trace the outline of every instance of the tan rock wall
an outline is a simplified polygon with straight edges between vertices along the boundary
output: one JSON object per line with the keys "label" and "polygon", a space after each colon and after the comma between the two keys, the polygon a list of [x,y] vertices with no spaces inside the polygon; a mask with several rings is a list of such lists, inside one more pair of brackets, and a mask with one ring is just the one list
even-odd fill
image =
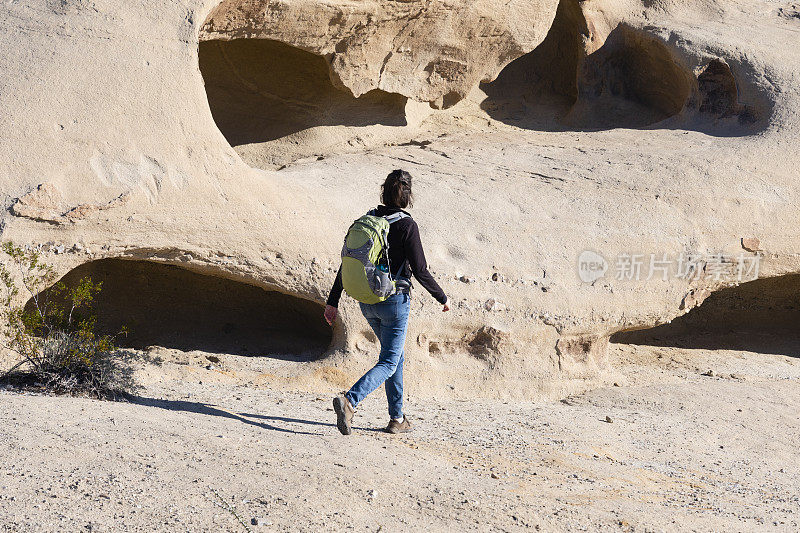
{"label": "tan rock wall", "polygon": [[[179,264],[322,303],[335,273],[342,236],[349,222],[375,204],[380,178],[401,165],[413,173],[418,198],[414,211],[433,270],[455,304],[447,316],[419,289],[415,293],[408,362],[433,390],[448,392],[450,380],[471,383],[484,393],[526,395],[579,388],[603,375],[603,341],[615,331],[661,324],[690,309],[731,280],[644,279],[636,282],[615,279],[612,270],[596,284],[581,282],[576,261],[583,250],[598,250],[611,262],[621,254],[742,253],[742,239],[758,238],[763,277],[799,272],[797,222],[798,57],[791,45],[798,24],[767,3],[589,1],[581,2],[393,2],[297,1],[269,2],[41,1],[4,4],[0,17],[0,192],[4,193],[3,238],[47,248],[46,256],[63,274],[88,261],[117,257]],[[218,109],[202,69],[206,60],[216,61],[219,84],[247,67],[252,50],[238,57],[241,67],[224,71],[231,57],[204,55],[225,40],[226,51],[258,39],[269,40],[264,65],[282,57],[300,58],[271,64],[278,81],[262,70],[238,80],[230,95],[247,86],[264,103],[277,94],[304,109],[315,103],[321,111],[254,116],[253,123],[274,136],[232,147],[223,121],[254,108],[232,96]],[[372,349],[356,304],[345,300],[328,362],[355,375]],[[291,122],[296,132],[280,137],[279,119]],[[298,87],[273,87],[290,74]],[[378,116],[386,123],[361,124]]]}

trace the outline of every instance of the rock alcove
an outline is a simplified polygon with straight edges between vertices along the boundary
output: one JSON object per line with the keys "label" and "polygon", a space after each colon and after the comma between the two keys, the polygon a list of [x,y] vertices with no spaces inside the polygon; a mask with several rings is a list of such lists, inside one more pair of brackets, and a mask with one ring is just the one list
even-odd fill
{"label": "rock alcove", "polygon": [[611,342],[631,344],[687,348],[740,350],[800,357],[800,274],[791,274],[760,279],[715,291],[699,306],[669,323],[647,329],[617,333],[611,336]]}
{"label": "rock alcove", "polygon": [[585,53],[592,34],[577,0],[560,0],[554,21],[546,38],[536,49],[508,64],[493,82],[482,84],[481,88],[487,97],[480,106],[495,119],[530,129],[572,129],[591,130],[621,127],[645,127],[680,113],[690,98],[694,84],[692,71],[679,63],[666,45],[654,37],[624,24],[617,27],[610,33],[601,47],[591,53]]}
{"label": "rock alcove", "polygon": [[360,127],[373,125],[406,126],[405,97],[375,89],[357,98],[348,92],[335,86],[331,80],[329,63],[326,58],[275,40],[265,39],[201,40],[199,47],[199,64],[212,114],[217,126],[232,146],[271,142],[319,126],[345,126]]}
{"label": "rock alcove", "polygon": [[97,330],[101,333],[115,334],[124,326],[131,332],[117,341],[119,346],[141,349],[154,345],[186,351],[199,350],[206,352],[268,357],[301,361],[319,359],[328,348],[332,339],[331,328],[323,322],[323,307],[315,302],[217,275],[197,272],[178,266],[149,261],[118,259],[102,259],[83,264],[67,273],[61,280],[69,287],[86,277],[102,284],[102,290],[92,303],[92,310],[97,316]]}

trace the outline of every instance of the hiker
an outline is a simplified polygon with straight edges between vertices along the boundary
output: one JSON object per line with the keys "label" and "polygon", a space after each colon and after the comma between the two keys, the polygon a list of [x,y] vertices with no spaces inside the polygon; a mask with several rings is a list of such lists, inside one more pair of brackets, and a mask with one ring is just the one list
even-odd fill
{"label": "hiker", "polygon": [[411,285],[411,273],[442,306],[445,312],[449,310],[447,297],[428,270],[417,224],[404,209],[412,205],[412,177],[407,171],[394,170],[387,177],[381,188],[382,205],[355,221],[348,232],[342,252],[342,262],[329,296],[324,314],[326,320],[331,326],[336,318],[339,300],[343,290],[359,301],[361,310],[380,342],[381,348],[377,364],[356,382],[349,391],[337,395],[333,401],[338,428],[342,434],[349,435],[355,408],[369,394],[385,383],[390,419],[385,431],[389,433],[409,432],[413,428],[403,411],[403,377],[404,345],[410,311]]}

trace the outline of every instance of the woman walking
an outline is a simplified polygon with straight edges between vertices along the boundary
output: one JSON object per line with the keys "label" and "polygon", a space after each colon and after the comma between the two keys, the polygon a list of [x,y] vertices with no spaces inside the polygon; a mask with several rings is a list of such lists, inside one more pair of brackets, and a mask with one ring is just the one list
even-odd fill
{"label": "woman walking", "polygon": [[[411,274],[443,307],[443,311],[449,311],[447,296],[428,271],[417,224],[404,209],[412,205],[412,177],[407,171],[394,170],[387,177],[381,188],[382,204],[368,214],[385,218],[389,223],[387,243],[388,271],[397,286],[395,292],[383,301],[370,304],[360,302],[361,311],[380,341],[381,349],[377,364],[355,383],[350,390],[335,397],[333,402],[337,417],[337,426],[342,434],[349,436],[355,408],[369,394],[385,383],[390,420],[385,432],[398,433],[410,431],[412,426],[403,411],[403,376],[404,346],[410,310]],[[327,322],[332,325],[336,317],[338,304],[343,288],[343,276],[341,266],[329,296],[324,314]]]}

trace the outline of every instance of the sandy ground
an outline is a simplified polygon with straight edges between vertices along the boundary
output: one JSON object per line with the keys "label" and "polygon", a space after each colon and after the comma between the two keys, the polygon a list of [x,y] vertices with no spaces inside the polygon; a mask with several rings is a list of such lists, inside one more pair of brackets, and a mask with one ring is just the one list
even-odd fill
{"label": "sandy ground", "polygon": [[230,356],[209,369],[200,356],[164,351],[160,365],[148,363],[136,375],[146,386],[131,404],[0,391],[0,450],[0,531],[234,531],[238,530],[369,531],[513,531],[529,528],[544,530],[701,531],[797,531],[800,526],[800,417],[800,360],[765,354],[612,345],[612,359],[620,374],[617,385],[550,403],[409,398],[406,410],[416,425],[413,433],[396,437],[377,431],[387,422],[381,390],[366,400],[358,410],[354,435],[345,438],[336,431],[329,393],[299,391],[295,385],[239,379],[255,367],[289,365],[288,361],[269,361]]}

